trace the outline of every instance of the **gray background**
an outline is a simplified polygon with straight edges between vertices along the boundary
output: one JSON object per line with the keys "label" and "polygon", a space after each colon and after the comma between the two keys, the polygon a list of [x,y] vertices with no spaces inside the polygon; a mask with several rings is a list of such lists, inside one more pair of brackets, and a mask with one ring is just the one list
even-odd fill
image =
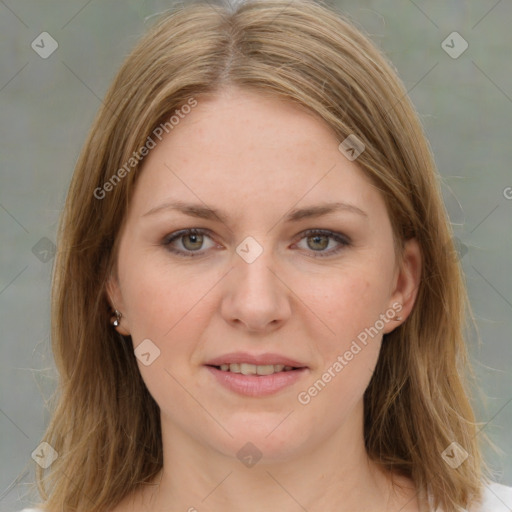
{"label": "gray background", "polygon": [[[1,243],[0,298],[1,338],[0,453],[0,511],[22,509],[24,495],[33,477],[31,454],[40,441],[48,415],[43,406],[56,383],[49,343],[49,297],[53,250],[57,221],[78,153],[100,102],[121,61],[153,19],[145,19],[172,6],[166,1],[75,0],[70,1],[0,0],[0,101],[2,136],[0,143],[0,223]],[[424,123],[443,181],[443,191],[454,228],[482,343],[478,346],[475,335],[468,343],[484,395],[474,400],[483,431],[490,436],[499,451],[485,450],[496,480],[512,485],[511,433],[512,421],[512,343],[512,274],[510,270],[512,200],[504,196],[512,183],[511,115],[512,111],[511,34],[512,2],[505,0],[437,1],[403,0],[371,1],[341,0],[335,3],[383,48],[397,68]],[[44,60],[30,47],[33,40],[46,30],[60,45],[50,57]],[[470,44],[461,56],[453,60],[440,45],[455,30]]]}

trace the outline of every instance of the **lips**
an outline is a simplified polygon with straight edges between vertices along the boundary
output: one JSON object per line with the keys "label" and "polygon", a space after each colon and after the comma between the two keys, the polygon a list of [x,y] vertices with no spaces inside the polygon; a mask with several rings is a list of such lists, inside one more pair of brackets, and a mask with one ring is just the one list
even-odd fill
{"label": "lips", "polygon": [[223,355],[209,360],[204,366],[214,378],[216,382],[220,383],[223,387],[237,394],[252,397],[263,397],[275,394],[295,384],[305,377],[309,372],[308,366],[301,362],[283,355],[273,353],[253,354],[238,352]]}
{"label": "lips", "polygon": [[263,397],[277,393],[286,388],[295,384],[309,373],[309,367],[301,362],[283,355],[270,353],[258,354],[250,354],[246,352],[234,352],[216,357],[206,362],[204,366],[214,378],[219,383],[225,388],[240,395],[255,397]]}
{"label": "lips", "polygon": [[273,353],[253,354],[239,352],[222,355],[207,361],[205,365],[209,366],[220,367],[223,365],[231,365],[235,364],[242,365],[242,364],[260,366],[276,366],[291,367],[292,369],[307,368],[306,364],[282,355]]}
{"label": "lips", "polygon": [[213,378],[213,382],[217,382],[224,388],[237,394],[255,398],[270,396],[295,385],[300,381],[305,379],[309,372],[308,368],[299,368],[289,371],[282,371],[266,375],[244,374],[227,371],[223,371],[214,366],[204,366]]}

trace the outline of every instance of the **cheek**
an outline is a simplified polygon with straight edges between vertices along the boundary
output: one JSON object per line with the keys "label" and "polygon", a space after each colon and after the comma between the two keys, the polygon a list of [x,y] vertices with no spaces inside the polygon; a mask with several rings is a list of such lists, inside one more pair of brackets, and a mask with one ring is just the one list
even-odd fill
{"label": "cheek", "polygon": [[[360,402],[373,374],[380,352],[382,336],[379,330],[375,330],[375,325],[386,308],[388,297],[388,288],[381,282],[374,280],[371,272],[358,272],[354,270],[336,279],[329,279],[329,285],[324,287],[323,293],[313,293],[308,296],[313,309],[330,330],[318,328],[315,339],[316,351],[320,356],[319,364],[297,398],[299,404],[308,413],[325,417],[325,427],[334,429],[347,418],[353,408]],[[326,407],[331,411],[327,418],[325,414]]]}
{"label": "cheek", "polygon": [[[330,278],[325,280],[322,286],[310,291],[305,301],[321,320],[315,332],[310,332],[310,337],[315,340],[316,352],[320,355],[319,366],[312,377],[312,382],[318,382],[306,395],[318,403],[336,403],[340,404],[339,415],[352,406],[361,398],[370,380],[379,356],[382,337],[380,317],[387,310],[389,298],[389,283],[387,265],[362,265],[330,274]],[[301,293],[306,293],[306,286]]]}
{"label": "cheek", "polygon": [[119,272],[119,277],[122,284],[123,301],[126,309],[125,315],[128,321],[134,344],[145,338],[154,338],[159,341],[172,336],[172,332],[177,330],[183,322],[190,323],[190,319],[197,316],[196,308],[213,285],[215,276],[205,275],[200,273],[180,270],[175,266],[171,266],[163,254],[144,255],[133,252],[120,259]]}
{"label": "cheek", "polygon": [[[134,348],[150,340],[153,345],[148,345],[151,353],[151,363],[145,366],[143,359],[138,360],[139,371],[148,389],[159,405],[165,409],[165,404],[185,404],[186,396],[178,383],[187,378],[193,378],[190,364],[195,348],[195,344],[204,330],[204,324],[207,320],[206,310],[209,306],[209,297],[207,293],[215,281],[215,276],[179,271],[175,267],[171,268],[163,258],[145,256],[134,252],[125,258],[119,266],[119,272],[127,318]],[[153,361],[153,352],[158,355]]]}
{"label": "cheek", "polygon": [[[123,292],[127,318],[134,343],[143,338],[159,338],[164,331],[168,318],[169,305],[168,300],[169,290],[161,275],[153,268],[139,264],[131,268],[129,275],[125,277]],[[171,328],[170,324],[167,329]]]}
{"label": "cheek", "polygon": [[353,339],[366,328],[373,326],[388,306],[389,296],[389,286],[382,276],[378,279],[375,272],[372,273],[369,269],[353,269],[332,275],[324,280],[323,286],[315,282],[315,288],[308,291],[306,286],[302,291],[302,297],[308,297],[304,300],[323,322],[329,328],[325,330],[327,339],[332,339],[332,347],[341,349],[349,340]]}

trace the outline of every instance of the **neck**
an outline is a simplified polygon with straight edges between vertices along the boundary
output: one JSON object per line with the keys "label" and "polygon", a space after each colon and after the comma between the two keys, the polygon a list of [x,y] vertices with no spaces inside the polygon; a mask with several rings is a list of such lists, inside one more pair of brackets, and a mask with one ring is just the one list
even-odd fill
{"label": "neck", "polygon": [[[368,459],[364,446],[361,409],[360,423],[352,425],[347,425],[322,442],[309,445],[309,449],[284,457],[262,457],[255,465],[248,467],[235,454],[230,456],[222,451],[191,438],[189,434],[162,418],[164,465],[154,484],[145,491],[141,510],[161,511],[166,510],[180,510],[190,512],[233,512],[237,511],[258,512],[262,510],[279,510],[283,512],[296,512],[301,509],[310,512],[322,511],[351,512],[355,510],[375,512],[396,509],[397,503],[404,505],[414,497],[414,492],[409,481],[408,497],[394,493],[388,476]],[[401,510],[418,510],[407,505]]]}

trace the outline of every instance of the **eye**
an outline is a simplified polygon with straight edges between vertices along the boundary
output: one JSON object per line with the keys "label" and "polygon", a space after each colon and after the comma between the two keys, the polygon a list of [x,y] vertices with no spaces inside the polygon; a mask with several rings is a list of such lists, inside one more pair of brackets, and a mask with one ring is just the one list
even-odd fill
{"label": "eye", "polygon": [[[314,257],[324,257],[336,254],[346,247],[350,245],[350,240],[345,236],[341,234],[326,230],[309,230],[301,234],[302,236],[301,241],[306,240],[307,245],[306,250],[309,249],[316,253]],[[329,246],[332,241],[339,245],[328,251],[325,251]]]}
{"label": "eye", "polygon": [[[215,246],[213,241],[209,247],[204,247],[205,238],[212,240],[206,229],[195,228],[177,231],[166,236],[162,243],[169,251],[180,256],[187,257],[193,257],[202,255],[206,250]],[[341,234],[326,230],[309,230],[301,234],[300,242],[305,239],[308,247],[302,249],[308,250],[314,253],[314,257],[326,257],[336,254],[346,247],[350,245],[350,240],[345,236]],[[333,242],[334,247],[327,251],[326,250],[331,244]]]}
{"label": "eye", "polygon": [[[187,229],[176,232],[166,236],[162,243],[172,252],[180,256],[191,257],[197,256],[203,254],[203,251],[199,252],[199,250],[203,248],[205,238],[211,239],[206,230],[195,228],[193,229]],[[209,247],[213,247],[214,243]]]}

